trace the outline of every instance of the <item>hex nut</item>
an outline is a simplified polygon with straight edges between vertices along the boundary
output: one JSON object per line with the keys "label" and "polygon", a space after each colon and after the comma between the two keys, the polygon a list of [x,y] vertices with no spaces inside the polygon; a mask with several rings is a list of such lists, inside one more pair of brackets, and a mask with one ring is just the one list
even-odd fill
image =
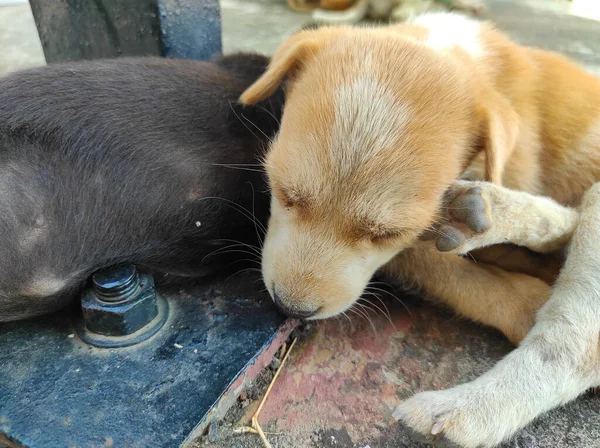
{"label": "hex nut", "polygon": [[140,275],[138,290],[124,301],[118,302],[109,302],[100,299],[96,293],[92,290],[87,291],[82,298],[82,308],[86,328],[90,331],[105,336],[123,336],[130,335],[141,329],[153,320],[158,314],[157,300],[152,277],[148,275]]}

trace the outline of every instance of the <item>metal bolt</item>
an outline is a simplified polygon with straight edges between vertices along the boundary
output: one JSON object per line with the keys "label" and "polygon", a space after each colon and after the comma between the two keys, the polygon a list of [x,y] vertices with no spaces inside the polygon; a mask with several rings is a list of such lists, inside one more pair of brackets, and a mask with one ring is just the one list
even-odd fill
{"label": "metal bolt", "polygon": [[115,265],[96,272],[92,277],[92,285],[82,296],[83,325],[79,326],[80,337],[93,345],[105,347],[117,347],[131,345],[146,339],[156,333],[164,323],[168,314],[168,306],[165,300],[156,293],[152,276],[148,274],[139,274],[134,265]]}
{"label": "metal bolt", "polygon": [[92,277],[93,288],[97,296],[102,301],[112,303],[124,301],[136,294],[140,287],[140,280],[137,272],[135,266],[131,265],[115,265],[97,272]]}

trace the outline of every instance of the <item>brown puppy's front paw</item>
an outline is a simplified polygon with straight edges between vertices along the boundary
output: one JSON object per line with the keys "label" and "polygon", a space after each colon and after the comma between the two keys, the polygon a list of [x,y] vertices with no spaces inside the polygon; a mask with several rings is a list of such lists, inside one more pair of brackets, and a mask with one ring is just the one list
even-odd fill
{"label": "brown puppy's front paw", "polygon": [[437,249],[443,252],[458,251],[470,240],[488,231],[492,224],[491,207],[483,189],[476,182],[462,181],[456,181],[447,191],[443,208],[446,221],[438,228],[436,244]]}
{"label": "brown puppy's front paw", "polygon": [[414,438],[442,448],[489,448],[494,447],[511,436],[520,427],[514,423],[519,419],[506,419],[514,412],[510,407],[512,402],[505,397],[502,389],[491,381],[484,384],[485,387],[477,387],[481,381],[470,382],[447,390],[420,392],[400,405],[393,411],[393,417],[411,430],[421,435]]}

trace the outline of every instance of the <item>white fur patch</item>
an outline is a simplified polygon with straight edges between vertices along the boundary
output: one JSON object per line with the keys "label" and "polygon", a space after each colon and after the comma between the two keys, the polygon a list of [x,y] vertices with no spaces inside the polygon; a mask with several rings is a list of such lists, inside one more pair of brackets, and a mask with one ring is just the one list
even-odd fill
{"label": "white fur patch", "polygon": [[49,274],[45,274],[34,278],[24,292],[25,295],[32,296],[49,296],[59,292],[68,284],[68,279],[62,279]]}
{"label": "white fur patch", "polygon": [[440,50],[449,49],[453,47],[460,47],[469,53],[472,57],[476,58],[481,57],[484,53],[483,47],[480,41],[479,36],[481,28],[481,24],[477,21],[457,13],[432,13],[419,16],[411,21],[412,24],[422,26],[428,29],[429,35],[426,44],[431,47]]}
{"label": "white fur patch", "polygon": [[600,119],[598,119],[590,129],[585,137],[581,143],[580,147],[581,151],[592,154],[596,154],[600,147]]}
{"label": "white fur patch", "polygon": [[44,239],[48,234],[48,230],[46,222],[43,216],[40,215],[36,218],[34,223],[29,228],[25,229],[21,236],[20,241],[20,245],[22,249],[26,250],[30,250],[34,248],[37,243]]}
{"label": "white fur patch", "polygon": [[340,87],[336,93],[334,100],[335,116],[330,141],[331,154],[334,162],[341,171],[345,172],[363,160],[370,158],[381,150],[396,144],[398,137],[410,119],[410,109],[408,105],[399,101],[390,90],[381,85],[374,77],[360,77],[350,84]]}

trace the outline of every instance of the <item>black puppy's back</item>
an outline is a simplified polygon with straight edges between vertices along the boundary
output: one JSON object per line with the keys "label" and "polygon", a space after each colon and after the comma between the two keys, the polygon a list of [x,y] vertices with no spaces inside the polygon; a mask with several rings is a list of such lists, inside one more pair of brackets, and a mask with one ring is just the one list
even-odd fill
{"label": "black puppy's back", "polygon": [[238,240],[251,245],[257,242],[255,223],[238,207],[251,208],[263,224],[269,211],[264,177],[256,165],[268,140],[276,131],[283,101],[281,92],[268,102],[244,110],[236,103],[239,96],[265,69],[268,59],[255,55],[235,55],[210,63],[155,58],[123,59],[59,65],[21,72],[0,80],[0,232],[0,322],[52,311],[67,301],[93,271],[105,265],[126,261],[168,273],[197,276],[222,267],[229,259],[208,255]]}

